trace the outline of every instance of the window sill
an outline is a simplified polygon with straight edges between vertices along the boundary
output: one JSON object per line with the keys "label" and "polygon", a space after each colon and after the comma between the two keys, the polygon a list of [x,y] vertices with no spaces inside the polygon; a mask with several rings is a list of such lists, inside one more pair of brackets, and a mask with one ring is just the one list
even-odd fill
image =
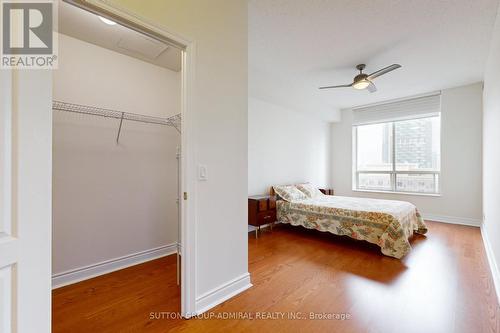
{"label": "window sill", "polygon": [[404,195],[417,196],[436,197],[440,197],[443,195],[439,193],[423,193],[403,192],[388,191],[376,190],[366,190],[354,189],[351,191],[357,192],[376,193],[386,194],[397,195]]}

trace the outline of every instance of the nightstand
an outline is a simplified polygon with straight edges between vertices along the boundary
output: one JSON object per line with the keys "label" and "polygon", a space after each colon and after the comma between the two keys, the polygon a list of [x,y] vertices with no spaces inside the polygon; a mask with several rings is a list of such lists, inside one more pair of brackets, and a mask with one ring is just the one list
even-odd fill
{"label": "nightstand", "polygon": [[269,224],[272,231],[273,226],[277,219],[276,212],[276,201],[274,196],[264,195],[260,195],[256,196],[250,196],[248,199],[248,224],[255,227],[255,235],[258,239],[258,234],[261,226]]}
{"label": "nightstand", "polygon": [[328,195],[334,195],[334,190],[332,189],[319,189],[323,194]]}

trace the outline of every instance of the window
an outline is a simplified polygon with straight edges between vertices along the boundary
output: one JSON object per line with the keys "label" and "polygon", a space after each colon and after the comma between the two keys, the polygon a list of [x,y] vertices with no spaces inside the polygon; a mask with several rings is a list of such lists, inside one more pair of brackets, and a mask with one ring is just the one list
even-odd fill
{"label": "window", "polygon": [[368,190],[398,192],[436,194],[441,190],[439,185],[440,177],[440,115],[436,115],[414,119],[394,121],[389,121],[363,125],[357,125],[353,127],[355,153],[354,174],[354,188],[358,190]]}

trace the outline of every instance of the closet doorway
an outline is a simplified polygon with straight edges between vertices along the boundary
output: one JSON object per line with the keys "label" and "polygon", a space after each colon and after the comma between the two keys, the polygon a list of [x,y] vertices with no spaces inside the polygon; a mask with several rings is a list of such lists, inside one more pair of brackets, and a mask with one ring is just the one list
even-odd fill
{"label": "closet doorway", "polygon": [[95,8],[61,2],[59,6],[59,68],[53,75],[53,301],[53,331],[71,331],[73,326],[93,328],[127,320],[134,316],[145,316],[157,312],[186,313],[186,304],[180,304],[189,287],[184,285],[186,266],[181,264],[183,202],[185,195],[182,178],[184,173],[182,128],[185,92],[185,50],[176,43],[130,27],[126,20]]}

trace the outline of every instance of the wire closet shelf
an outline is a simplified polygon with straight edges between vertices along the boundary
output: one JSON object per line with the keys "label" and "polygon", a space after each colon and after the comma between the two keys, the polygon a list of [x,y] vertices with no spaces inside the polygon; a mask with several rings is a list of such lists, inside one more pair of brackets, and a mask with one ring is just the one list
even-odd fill
{"label": "wire closet shelf", "polygon": [[91,106],[70,103],[54,100],[52,103],[52,109],[62,111],[77,113],[91,115],[117,119],[120,120],[120,129],[123,120],[133,121],[137,122],[170,126],[174,127],[180,134],[181,130],[181,115],[179,114],[166,118],[149,116],[102,108]]}
{"label": "wire closet shelf", "polygon": [[[116,141],[117,145],[118,144],[120,136],[123,120],[127,120],[144,123],[170,126],[174,127],[181,134],[181,114],[177,114],[173,116],[165,118],[149,116],[113,110],[109,109],[71,103],[53,100],[52,103],[52,109],[55,110],[76,113],[111,118],[120,120]],[[177,242],[177,284],[180,285],[180,244]],[[178,177],[180,177],[180,149],[177,153],[178,167]],[[180,216],[178,216],[179,222],[180,224]],[[178,188],[178,192],[180,193],[180,188]],[[178,203],[181,201],[178,198]]]}

